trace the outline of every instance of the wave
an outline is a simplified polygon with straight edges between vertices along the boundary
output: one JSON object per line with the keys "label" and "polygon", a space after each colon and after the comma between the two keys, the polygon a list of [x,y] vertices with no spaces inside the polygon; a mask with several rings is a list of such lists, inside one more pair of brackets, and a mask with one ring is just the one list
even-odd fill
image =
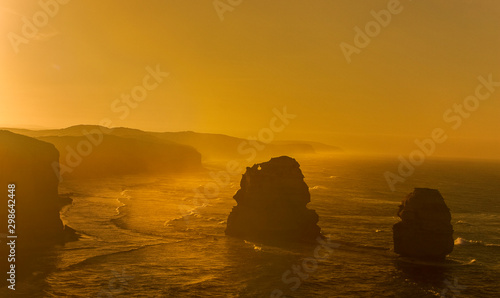
{"label": "wave", "polygon": [[174,242],[168,243],[158,243],[133,247],[129,249],[125,250],[115,251],[107,253],[91,256],[83,260],[60,269],[62,270],[60,271],[74,270],[75,268],[79,268],[90,264],[94,264],[98,263],[102,261],[106,258],[111,256],[116,255],[133,252],[136,251],[150,247],[175,243],[181,242],[183,240],[179,240]]}
{"label": "wave", "polygon": [[121,196],[126,198],[128,199],[133,198],[129,195],[128,194],[129,190],[127,189],[125,189],[121,192],[120,193]]}
{"label": "wave", "polygon": [[164,222],[164,226],[171,226],[175,223],[181,221],[185,220],[183,221],[189,222],[190,217],[200,218],[202,217],[200,213],[197,211],[208,206],[207,204],[202,204],[204,205],[197,206],[187,210],[183,211],[181,210],[182,215],[178,217],[168,220]]}
{"label": "wave", "polygon": [[[184,239],[186,235],[182,236],[176,235],[175,236],[171,235],[167,237],[161,230],[151,230],[147,228],[135,228],[133,225],[129,224],[129,214],[130,208],[133,208],[134,201],[134,197],[130,196],[128,190],[124,189],[116,200],[122,205],[116,208],[117,214],[109,220],[114,226],[122,230],[142,236],[147,236],[152,237],[157,240],[168,238],[170,239],[175,238],[179,238]],[[179,206],[179,210],[180,216],[168,219],[163,222],[163,227],[175,228],[175,232],[186,232],[199,234],[198,230],[188,227],[195,222],[202,220],[214,223],[221,220],[213,217],[209,218],[206,218],[202,215],[201,210],[211,205],[207,203],[196,206]]]}
{"label": "wave", "polygon": [[315,185],[317,186],[309,187],[309,190],[318,190],[320,189],[325,190],[329,189],[327,187],[320,185]]}
{"label": "wave", "polygon": [[472,245],[490,247],[500,247],[500,244],[485,243],[485,242],[478,240],[469,240],[459,237],[454,241],[454,245],[459,246]]}
{"label": "wave", "polygon": [[390,251],[391,249],[387,247],[378,246],[363,244],[359,244],[354,246],[354,247],[359,248],[374,250],[383,251]]}
{"label": "wave", "polygon": [[400,265],[424,266],[443,267],[441,268],[457,267],[471,265],[477,261],[474,259],[467,261],[458,259],[454,259],[449,257],[447,259],[439,261],[425,260],[417,258],[399,256],[394,260]]}
{"label": "wave", "polygon": [[253,249],[256,251],[262,251],[262,246],[260,246],[252,242],[245,240],[244,239],[244,243],[248,245],[253,246]]}
{"label": "wave", "polygon": [[116,201],[121,205],[116,208],[117,215],[120,215],[122,211],[127,206],[126,201],[128,201],[132,199],[132,196],[127,193],[129,193],[129,189],[125,189],[120,193],[120,197],[116,198]]}
{"label": "wave", "polygon": [[158,246],[164,246],[175,245],[184,242],[193,242],[206,240],[208,238],[214,238],[214,236],[204,235],[205,236],[195,238],[183,239],[177,239],[173,240],[171,239],[167,242],[159,242],[150,244],[134,245],[125,248],[121,248],[115,247],[120,250],[115,250],[110,252],[93,255],[89,256],[82,260],[62,268],[61,267],[61,271],[65,271],[72,270],[85,266],[95,264],[102,262],[105,262],[106,258],[117,255],[129,253],[148,248]]}

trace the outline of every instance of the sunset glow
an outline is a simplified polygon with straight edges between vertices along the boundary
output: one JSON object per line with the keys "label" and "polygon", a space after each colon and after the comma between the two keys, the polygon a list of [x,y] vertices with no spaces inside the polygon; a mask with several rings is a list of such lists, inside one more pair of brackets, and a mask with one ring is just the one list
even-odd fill
{"label": "sunset glow", "polygon": [[[454,130],[444,118],[444,113],[474,93],[480,76],[500,82],[500,38],[496,29],[499,25],[500,5],[493,1],[431,1],[355,1],[244,1],[232,10],[224,11],[221,21],[212,1],[106,1],[101,3],[72,1],[54,7],[44,27],[38,28],[33,17],[44,8],[36,1],[3,1],[0,8],[2,44],[0,48],[0,107],[0,127],[62,128],[78,124],[98,124],[105,118],[112,120],[113,125],[156,131],[185,131],[213,132],[247,137],[267,125],[273,108],[285,106],[298,117],[278,139],[306,139],[340,146],[355,151],[382,153],[406,153],[412,151],[414,138],[427,138],[436,126],[445,129],[451,140],[439,147],[437,155],[499,157],[499,94],[497,89]],[[112,108],[112,103],[141,83],[147,68],[157,66],[170,75],[123,119]],[[340,46],[343,42],[356,47],[356,40],[366,42],[357,32],[366,32],[366,25],[371,31],[366,47],[346,58]],[[7,34],[12,32],[23,38],[23,16],[39,31],[25,43]],[[389,7],[399,12],[388,17],[379,13]],[[372,27],[378,13],[382,19],[377,27]]]}
{"label": "sunset glow", "polygon": [[499,297],[500,263],[500,0],[217,0],[0,0],[0,273],[0,297],[406,297]]}

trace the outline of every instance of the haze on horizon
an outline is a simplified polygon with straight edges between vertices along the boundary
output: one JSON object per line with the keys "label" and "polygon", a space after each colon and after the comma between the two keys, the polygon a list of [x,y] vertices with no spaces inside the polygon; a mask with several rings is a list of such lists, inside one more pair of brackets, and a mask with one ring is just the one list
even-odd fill
{"label": "haze on horizon", "polygon": [[[455,130],[458,112],[452,111],[445,120],[442,115],[478,90],[480,76],[500,83],[500,25],[500,3],[493,1],[304,1],[243,1],[220,17],[211,1],[111,1],[99,2],[71,1],[59,6],[58,10],[29,42],[18,44],[17,54],[8,35],[11,31],[22,36],[23,15],[30,19],[42,9],[37,1],[1,0],[0,5],[0,34],[4,37],[0,47],[0,127],[34,127],[61,128],[79,124],[98,124],[103,119],[111,119],[112,125],[155,131],[191,131],[220,133],[241,137],[256,135],[260,129],[267,127],[275,109],[281,110],[286,106],[288,112],[297,116],[275,138],[318,141],[356,151],[407,154],[415,149],[414,138],[429,138],[435,128],[442,128],[449,138],[437,147],[437,155],[500,158],[500,90],[495,90],[472,112],[460,116],[461,122]],[[391,15],[390,22],[362,49],[346,58],[339,45],[343,43],[355,45],[355,26],[364,29],[367,23],[374,20],[373,14],[388,9],[388,2],[400,11]],[[144,84],[144,79],[153,69],[165,75],[147,82],[151,88],[143,101],[135,103],[126,114],[122,108],[121,94],[129,94],[135,86]]]}

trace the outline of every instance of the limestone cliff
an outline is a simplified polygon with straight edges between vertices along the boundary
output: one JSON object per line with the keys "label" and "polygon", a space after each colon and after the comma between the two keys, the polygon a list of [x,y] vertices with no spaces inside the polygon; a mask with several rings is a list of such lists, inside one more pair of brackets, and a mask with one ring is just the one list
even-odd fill
{"label": "limestone cliff", "polygon": [[[58,194],[58,178],[53,168],[53,163],[59,161],[59,153],[53,145],[39,140],[5,131],[0,131],[0,163],[1,167],[0,178],[0,185],[5,196],[3,200],[5,204],[0,208],[1,212],[0,218],[6,219],[7,215],[7,184],[16,184],[15,200],[16,218],[16,232],[22,245],[37,245],[43,242],[61,242],[64,238],[64,230],[59,213],[61,205]],[[1,230],[8,228],[4,226]]]}
{"label": "limestone cliff", "polygon": [[[0,207],[0,217],[3,224],[0,225],[0,253],[2,257],[0,265],[7,273],[7,268],[13,269],[9,266],[15,265],[15,276],[18,281],[31,278],[36,274],[48,272],[53,265],[47,257],[52,251],[54,246],[77,238],[74,230],[64,226],[60,218],[60,210],[62,206],[71,202],[69,198],[63,199],[58,196],[58,175],[53,166],[58,164],[59,154],[54,145],[28,137],[0,130],[0,186],[3,198]],[[15,207],[15,215],[11,227],[7,225],[7,216],[13,213]],[[15,185],[14,195],[8,191],[8,184]],[[7,283],[7,279],[2,279],[0,283],[2,287]],[[17,236],[17,238],[6,238],[12,235]],[[15,246],[7,243],[15,241]],[[13,235],[10,230],[16,231]]]}

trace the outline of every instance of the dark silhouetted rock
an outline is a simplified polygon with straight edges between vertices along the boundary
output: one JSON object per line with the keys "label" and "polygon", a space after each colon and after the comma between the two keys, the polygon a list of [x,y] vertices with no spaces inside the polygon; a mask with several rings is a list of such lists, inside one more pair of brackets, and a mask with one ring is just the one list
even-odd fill
{"label": "dark silhouetted rock", "polygon": [[[58,177],[53,167],[54,163],[58,164],[59,154],[54,145],[28,137],[5,131],[0,131],[0,188],[3,195],[0,210],[0,217],[3,221],[2,234],[0,238],[0,255],[4,256],[0,262],[1,268],[7,268],[12,262],[7,263],[7,257],[10,253],[10,247],[5,242],[15,240],[15,254],[16,276],[30,276],[31,272],[43,270],[41,263],[40,257],[49,251],[54,245],[61,244],[69,240],[75,240],[76,235],[74,230],[64,226],[60,218],[60,210],[63,205],[71,202],[58,197]],[[13,205],[15,202],[15,219],[9,229],[15,228],[16,239],[9,239],[5,236],[11,235],[7,228],[7,215],[10,214],[8,204]],[[8,202],[8,184],[15,184],[15,201]],[[6,279],[2,279],[1,284],[5,283]]]}
{"label": "dark silhouetted rock", "polygon": [[237,203],[228,217],[226,235],[232,236],[249,240],[268,242],[278,242],[287,241],[308,242],[315,241],[320,234],[320,229],[317,223],[319,218],[314,210],[310,210],[306,206],[310,201],[310,194],[299,165],[295,159],[285,156],[281,156],[266,162],[248,167],[240,182],[241,189],[233,196]]}
{"label": "dark silhouetted rock", "polygon": [[[2,167],[0,175],[1,187],[4,187],[3,192],[7,192],[7,185],[12,183],[16,185],[16,232],[25,243],[57,242],[63,238],[63,225],[60,218],[59,212],[62,205],[58,193],[58,178],[53,166],[59,159],[59,154],[54,145],[28,137],[19,135],[6,131],[0,131],[0,163]],[[7,218],[7,201],[5,205],[1,207],[3,218]]]}
{"label": "dark silhouetted rock", "polygon": [[438,190],[425,188],[416,188],[402,202],[398,214],[402,221],[393,225],[394,252],[406,257],[414,257],[424,259],[444,259],[448,254],[452,252],[454,246],[453,233],[453,228],[451,224],[451,215],[449,209],[446,205],[443,198]]}

